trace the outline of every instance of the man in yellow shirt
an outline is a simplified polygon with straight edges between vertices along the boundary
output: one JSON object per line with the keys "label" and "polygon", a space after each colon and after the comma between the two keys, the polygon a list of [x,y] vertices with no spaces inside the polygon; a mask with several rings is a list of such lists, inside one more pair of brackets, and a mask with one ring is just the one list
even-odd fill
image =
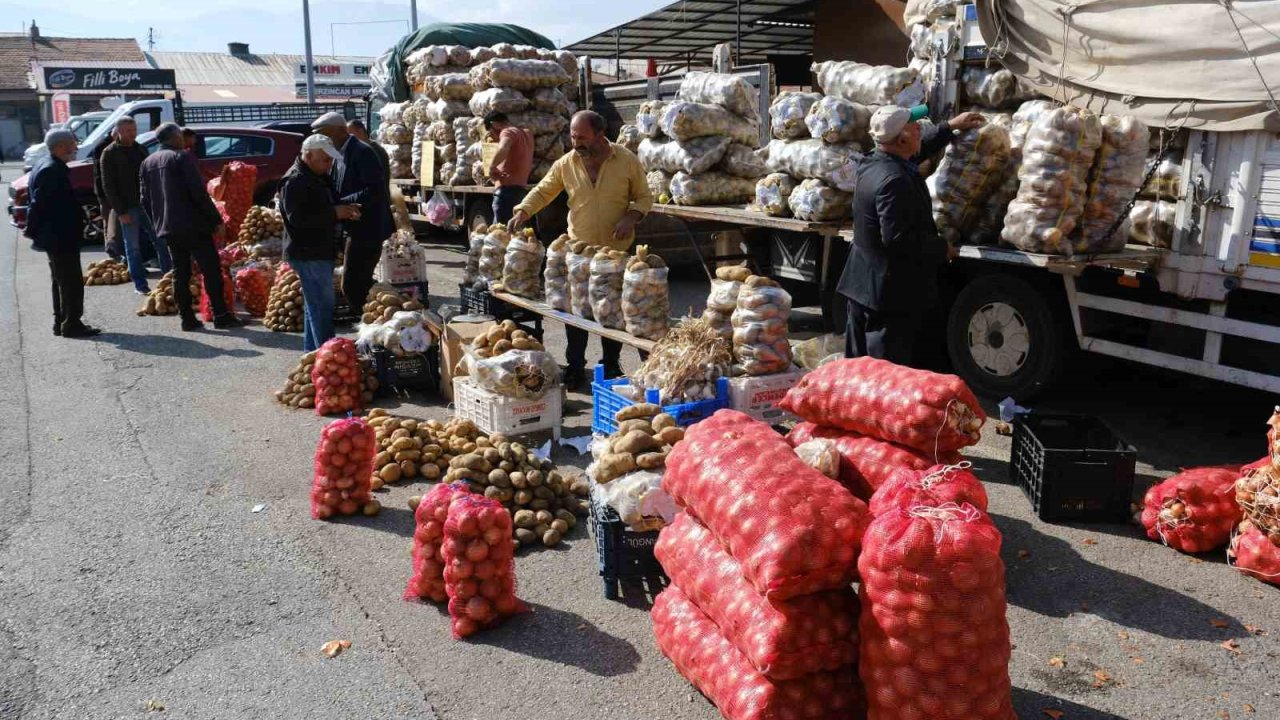
{"label": "man in yellow shirt", "polygon": [[[620,250],[629,250],[634,240],[635,227],[651,208],[653,200],[646,181],[644,168],[634,154],[621,145],[611,143],[607,138],[605,119],[595,112],[582,110],[574,115],[570,124],[570,135],[573,151],[557,160],[547,174],[516,208],[508,225],[513,232],[564,191],[568,194],[568,231],[572,239]],[[583,330],[566,326],[567,339],[565,385],[571,387],[581,384],[585,377],[585,352],[589,334]],[[621,343],[601,338],[602,362],[607,377],[622,375],[619,361]]]}

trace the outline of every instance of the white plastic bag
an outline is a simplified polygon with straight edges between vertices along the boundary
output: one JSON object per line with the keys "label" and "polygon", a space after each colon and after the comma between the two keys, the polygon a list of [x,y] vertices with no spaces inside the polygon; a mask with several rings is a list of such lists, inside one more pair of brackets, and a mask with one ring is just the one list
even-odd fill
{"label": "white plastic bag", "polygon": [[778,217],[788,217],[791,213],[788,201],[789,197],[800,182],[785,173],[770,173],[757,182],[755,192],[755,206],[762,212],[768,215]]}
{"label": "white plastic bag", "polygon": [[817,470],[827,477],[836,479],[839,475],[841,456],[835,442],[828,439],[814,439],[795,446],[794,452],[805,464]]}
{"label": "white plastic bag", "polygon": [[647,246],[639,246],[635,257],[630,260],[624,275],[621,299],[625,330],[633,336],[656,341],[666,335],[668,328],[670,305],[668,277],[668,268],[659,256],[649,254]]}
{"label": "white plastic bag", "polygon": [[743,285],[737,296],[737,306],[732,316],[734,354],[736,362],[746,375],[766,375],[786,371],[792,364],[791,348],[788,339],[788,324],[791,307],[791,296],[773,280],[760,276],[752,276]]}
{"label": "white plastic bag", "polygon": [[518,233],[510,239],[506,250],[502,275],[502,283],[508,292],[523,297],[534,298],[538,296],[543,258],[545,254],[545,248],[531,233]]}
{"label": "white plastic bag", "polygon": [[772,140],[767,148],[767,167],[769,171],[786,173],[797,179],[817,179],[842,191],[852,193],[856,187],[857,169],[861,159],[860,148],[852,144],[828,144],[818,138],[792,141]]}
{"label": "white plastic bag", "polygon": [[758,116],[759,93],[742,77],[726,74],[695,71],[684,74],[677,96],[680,101],[718,105],[742,117],[753,118]]}
{"label": "white plastic bag", "polygon": [[425,215],[428,222],[439,227],[444,227],[452,222],[454,215],[452,203],[445,198],[442,193],[433,193],[432,197],[428,201],[425,208]]}
{"label": "white plastic bag", "polygon": [[778,139],[799,139],[809,137],[809,132],[805,119],[811,107],[824,97],[819,93],[786,91],[779,94],[769,107],[771,136]]}
{"label": "white plastic bag", "polygon": [[550,389],[557,386],[559,381],[559,367],[546,352],[526,350],[510,350],[489,358],[470,358],[470,376],[479,387],[505,396],[526,399],[540,399]]}
{"label": "white plastic bag", "polygon": [[670,192],[673,203],[690,206],[703,205],[735,204],[748,202],[754,197],[755,182],[752,178],[739,177],[721,172],[711,171],[697,175],[691,175],[682,171],[674,175],[670,184]]}
{"label": "white plastic bag", "polygon": [[828,61],[813,64],[812,70],[820,87],[825,94],[869,106],[892,105],[911,107],[924,103],[925,89],[917,71],[909,68],[899,68],[888,66],[873,66],[852,61]]}
{"label": "white plastic bag", "polygon": [[733,142],[727,148],[717,168],[719,170],[730,175],[755,180],[767,174],[766,163],[760,152],[751,147]]}
{"label": "white plastic bag", "polygon": [[699,174],[707,171],[723,158],[730,144],[730,138],[721,136],[707,136],[684,141],[645,138],[640,143],[638,157],[646,170],[661,170],[669,173],[684,172]]}
{"label": "white plastic bag", "polygon": [[1001,236],[1004,242],[1023,251],[1070,256],[1073,252],[1070,237],[1077,227],[1083,208],[1088,176],[1094,155],[1101,143],[1102,130],[1099,118],[1091,112],[1071,107],[1059,107],[1041,114],[1029,130],[1023,149],[1023,161],[1020,169],[1018,194],[1008,207]]}
{"label": "white plastic bag", "polygon": [[812,105],[805,119],[805,123],[811,137],[821,139],[830,144],[855,142],[863,143],[867,140],[870,120],[873,109],[864,105],[828,95]]}
{"label": "white plastic bag", "polygon": [[602,484],[594,482],[592,492],[601,494],[605,503],[616,511],[629,528],[638,532],[657,530],[674,521],[679,508],[661,486],[662,473],[649,470],[637,470]]}
{"label": "white plastic bag", "polygon": [[649,138],[659,138],[662,134],[660,120],[667,103],[657,100],[651,100],[643,103],[639,107],[635,121],[635,125],[642,135]]}
{"label": "white plastic bag", "polygon": [[839,190],[828,186],[819,179],[805,179],[789,194],[788,205],[792,213],[797,219],[813,222],[832,222],[851,217],[853,193]]}
{"label": "white plastic bag", "polygon": [[605,327],[617,329],[625,329],[625,321],[622,309],[622,291],[627,260],[626,252],[602,249],[591,259],[590,265],[589,292],[592,316],[599,324]]}
{"label": "white plastic bag", "polygon": [[760,137],[758,122],[753,118],[745,118],[734,114],[717,105],[682,102],[676,102],[665,106],[659,124],[664,134],[677,140],[689,140],[699,137],[718,135],[728,137],[735,141],[753,148],[759,146]]}

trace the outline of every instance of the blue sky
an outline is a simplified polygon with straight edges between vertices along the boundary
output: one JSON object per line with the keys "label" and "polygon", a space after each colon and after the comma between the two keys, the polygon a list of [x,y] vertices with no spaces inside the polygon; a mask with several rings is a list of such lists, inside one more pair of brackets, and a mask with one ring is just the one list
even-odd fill
{"label": "blue sky", "polygon": [[[175,3],[133,0],[61,0],[36,8],[33,3],[14,4],[0,1],[0,31],[19,32],[34,18],[44,35],[90,37],[135,37],[144,51],[149,26],[157,33],[157,51],[225,51],[227,41],[248,42],[254,52],[302,53],[303,47],[301,0],[218,0],[208,3]],[[418,0],[419,24],[435,22],[504,22],[517,24],[541,33],[560,45],[571,43],[669,4],[670,0],[642,0],[632,3],[613,3],[594,0],[472,0],[468,2]],[[331,45],[338,55],[378,55],[408,30],[409,2],[389,2],[378,0],[312,0],[310,7],[314,53],[329,54]],[[353,25],[333,24],[385,20],[403,21],[397,23]]]}

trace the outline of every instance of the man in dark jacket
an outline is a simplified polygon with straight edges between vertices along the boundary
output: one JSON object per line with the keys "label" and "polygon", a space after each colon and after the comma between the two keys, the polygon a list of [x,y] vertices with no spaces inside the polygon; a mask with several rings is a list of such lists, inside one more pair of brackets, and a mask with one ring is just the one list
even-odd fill
{"label": "man in dark jacket", "polygon": [[120,224],[120,230],[124,237],[124,248],[129,270],[137,293],[146,294],[150,292],[141,244],[143,238],[153,246],[162,272],[168,272],[171,268],[169,252],[163,244],[157,241],[149,220],[141,208],[140,187],[140,174],[142,163],[147,157],[147,151],[136,142],[137,128],[133,117],[125,116],[119,120],[115,131],[118,138],[104,150],[100,161],[103,192],[106,200],[106,207],[112,211]]}
{"label": "man in dark jacket", "polygon": [[103,138],[93,150],[91,165],[94,190],[100,212],[99,216],[103,230],[104,249],[109,257],[115,260],[124,260],[126,256],[118,220],[114,212],[110,208],[103,185],[101,166],[101,157],[107,147],[115,140],[116,132],[113,130]]}
{"label": "man in dark jacket", "polygon": [[174,270],[174,296],[178,306],[184,332],[203,328],[194,311],[189,287],[193,259],[198,264],[214,313],[214,326],[220,329],[244,326],[244,322],[232,313],[224,299],[220,261],[212,236],[222,224],[221,216],[207,192],[193,155],[185,151],[181,128],[173,123],[164,123],[156,130],[156,137],[163,147],[150,155],[141,165],[141,202],[157,235],[169,248]]}
{"label": "man in dark jacket", "polygon": [[329,138],[341,156],[341,160],[335,161],[331,175],[338,198],[343,204],[358,204],[360,208],[359,218],[346,221],[344,225],[348,235],[345,251],[345,264],[342,285],[343,295],[352,306],[362,306],[373,283],[373,274],[381,255],[382,243],[392,232],[394,227],[389,202],[389,186],[376,153],[369,145],[350,135],[342,114],[331,112],[319,117],[312,125],[313,129]]}
{"label": "man in dark jacket", "polygon": [[951,119],[947,124],[923,131],[918,121],[927,115],[927,107],[906,108],[884,105],[873,114],[869,128],[877,149],[860,161],[853,204],[854,243],[836,290],[847,299],[846,357],[870,356],[910,365],[924,312],[936,299],[939,268],[949,260],[950,248],[937,234],[929,191],[916,164],[947,146],[956,132],[981,126],[986,120],[978,113],[966,112]]}
{"label": "man in dark jacket", "polygon": [[74,134],[65,130],[52,130],[45,136],[45,144],[50,153],[34,167],[29,176],[29,206],[25,233],[32,241],[33,249],[46,253],[50,267],[54,321],[53,331],[55,335],[71,338],[95,336],[101,331],[82,323],[84,290],[80,256],[80,247],[84,229],[82,213],[70,180],[67,162],[75,158],[78,147]]}
{"label": "man in dark jacket", "polygon": [[390,176],[390,166],[389,155],[383,146],[379,143],[372,141],[365,125],[363,121],[357,118],[348,121],[347,126],[349,134],[357,138],[371,147],[377,155],[389,184]]}
{"label": "man in dark jacket", "polygon": [[282,178],[277,197],[284,222],[284,254],[301,281],[304,304],[304,352],[314,351],[334,335],[333,326],[334,295],[333,274],[337,248],[336,224],[341,220],[359,219],[359,206],[354,204],[338,204],[329,177],[334,162],[341,157],[326,136],[315,133],[304,140],[300,156]]}

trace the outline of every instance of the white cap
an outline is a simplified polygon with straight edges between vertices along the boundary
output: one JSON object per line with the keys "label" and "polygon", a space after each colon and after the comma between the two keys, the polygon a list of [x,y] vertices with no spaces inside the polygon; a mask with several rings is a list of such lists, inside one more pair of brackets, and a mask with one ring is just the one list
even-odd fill
{"label": "white cap", "polygon": [[309,135],[305,138],[302,144],[302,155],[313,150],[322,150],[336,161],[342,160],[342,156],[336,149],[332,142],[327,136],[318,133]]}
{"label": "white cap", "polygon": [[891,142],[898,137],[909,122],[916,121],[927,116],[927,107],[922,105],[911,108],[907,108],[891,105],[886,105],[879,108],[874,112],[870,120],[869,134],[877,144],[883,144]]}
{"label": "white cap", "polygon": [[311,124],[311,129],[316,129],[324,127],[346,127],[347,122],[342,114],[335,112],[329,112],[322,115]]}

